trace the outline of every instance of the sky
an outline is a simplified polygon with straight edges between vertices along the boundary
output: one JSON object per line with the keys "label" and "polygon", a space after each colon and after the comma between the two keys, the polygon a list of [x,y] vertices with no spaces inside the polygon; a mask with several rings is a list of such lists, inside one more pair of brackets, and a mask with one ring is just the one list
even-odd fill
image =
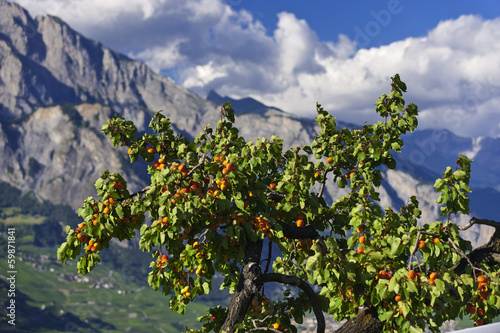
{"label": "sky", "polygon": [[347,1],[321,0],[126,0],[16,0],[33,15],[56,15],[82,34],[130,57],[144,62],[157,72],[170,77],[177,83],[204,97],[212,88],[221,95],[235,98],[252,97],[266,104],[303,117],[314,117],[316,101],[338,119],[358,124],[379,120],[373,105],[380,95],[390,91],[390,77],[398,72],[409,89],[404,100],[417,104],[420,110],[419,128],[446,128],[461,136],[474,137],[485,136],[500,137],[500,3],[496,0],[471,1],[467,0],[442,1],[418,0],[369,0]]}

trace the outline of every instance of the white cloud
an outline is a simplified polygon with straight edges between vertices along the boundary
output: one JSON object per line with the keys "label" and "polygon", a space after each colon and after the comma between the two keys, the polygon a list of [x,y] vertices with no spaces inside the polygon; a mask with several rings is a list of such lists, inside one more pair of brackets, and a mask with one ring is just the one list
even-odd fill
{"label": "white cloud", "polygon": [[465,16],[442,22],[425,36],[418,38],[409,38],[376,48],[356,49],[354,42],[345,36],[339,35],[336,41],[321,41],[307,23],[291,13],[279,13],[276,30],[268,32],[250,13],[243,10],[235,11],[221,0],[193,0],[187,1],[165,0],[130,0],[125,7],[120,0],[23,0],[18,2],[34,14],[51,14],[59,16],[80,32],[128,55],[144,61],[158,71],[176,71],[176,81],[202,95],[213,89],[224,95],[239,97],[251,96],[263,102],[297,114],[308,116],[314,115],[316,100],[339,119],[357,123],[376,120],[373,103],[381,93],[388,92],[390,76],[398,72],[408,86],[407,102],[414,101],[421,108],[420,127],[447,127],[461,135],[473,136],[482,135],[500,136],[498,109],[500,100],[500,19],[486,20],[476,16]]}

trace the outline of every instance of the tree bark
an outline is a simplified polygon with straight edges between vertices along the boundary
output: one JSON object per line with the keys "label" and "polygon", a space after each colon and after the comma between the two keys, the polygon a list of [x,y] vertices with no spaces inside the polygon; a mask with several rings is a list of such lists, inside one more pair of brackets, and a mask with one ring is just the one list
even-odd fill
{"label": "tree bark", "polygon": [[262,287],[261,276],[260,260],[262,248],[262,241],[247,243],[244,264],[241,273],[240,273],[238,285],[235,293],[231,299],[221,331],[227,333],[233,333],[235,330],[235,325],[242,322],[248,309],[250,306],[253,299]]}
{"label": "tree bark", "polygon": [[337,330],[336,329],[335,333],[379,333],[383,332],[383,323],[379,320],[376,312],[374,311],[367,310],[359,313],[356,316],[349,320]]}
{"label": "tree bark", "polygon": [[469,260],[473,265],[480,262],[486,262],[492,264],[500,264],[500,223],[495,221],[490,220],[478,219],[474,217],[470,220],[469,224],[462,228],[459,229],[466,230],[474,224],[481,224],[490,226],[495,228],[495,232],[491,237],[487,244],[485,244],[475,249],[467,255],[467,258],[463,258],[452,268],[456,274],[463,274],[469,265]]}

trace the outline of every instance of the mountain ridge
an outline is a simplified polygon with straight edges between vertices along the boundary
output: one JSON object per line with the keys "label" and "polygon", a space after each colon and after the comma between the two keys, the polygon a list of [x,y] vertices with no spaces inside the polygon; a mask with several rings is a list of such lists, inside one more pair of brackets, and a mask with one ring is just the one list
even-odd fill
{"label": "mountain ridge", "polygon": [[[219,106],[226,99],[233,102],[237,110],[236,125],[247,140],[276,135],[285,140],[285,148],[310,142],[319,129],[313,119],[302,119],[275,108],[269,107],[251,98],[241,99],[220,96],[214,92],[209,100],[204,99],[151,70],[144,64],[131,59],[81,35],[58,18],[51,16],[40,16],[33,19],[20,5],[0,0],[1,21],[0,28],[0,153],[3,158],[0,162],[0,179],[27,192],[32,192],[40,198],[52,200],[56,203],[66,202],[77,208],[85,197],[95,194],[93,184],[103,169],[123,173],[132,190],[142,188],[147,182],[147,174],[137,172],[135,165],[129,165],[126,149],[114,149],[109,141],[100,131],[101,125],[113,114],[119,114],[134,122],[140,132],[148,131],[149,118],[157,110],[162,110],[171,120],[177,132],[190,137],[196,137],[207,123],[216,124],[220,118]],[[381,205],[396,208],[417,190],[426,210],[425,221],[430,222],[440,218],[435,203],[435,193],[431,179],[440,176],[445,167],[441,163],[455,163],[459,151],[471,151],[474,147],[469,139],[459,140],[449,134],[446,140],[432,132],[417,132],[404,138],[406,145],[398,161],[406,173],[401,171],[384,170],[385,180],[381,189]],[[329,185],[324,193],[330,201],[336,199],[343,191]],[[486,196],[478,199],[493,206],[498,193],[491,192]],[[479,143],[495,152],[496,139],[484,140]],[[478,244],[487,240],[488,232],[480,231],[473,241]],[[479,149],[476,153],[476,160],[487,152]],[[353,127],[338,120],[339,127]],[[483,216],[492,220],[496,216]]]}

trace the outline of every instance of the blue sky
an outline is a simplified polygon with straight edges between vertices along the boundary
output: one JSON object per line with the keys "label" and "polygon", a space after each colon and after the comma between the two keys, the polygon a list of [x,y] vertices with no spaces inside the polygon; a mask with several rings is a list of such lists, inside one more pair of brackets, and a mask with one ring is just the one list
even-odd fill
{"label": "blue sky", "polygon": [[409,37],[424,36],[441,21],[449,19],[455,19],[462,15],[476,14],[488,19],[500,17],[500,4],[494,0],[479,1],[461,0],[451,1],[417,0],[384,1],[364,0],[351,1],[317,0],[310,1],[296,0],[284,1],[276,0],[229,0],[225,2],[235,9],[244,9],[250,11],[258,20],[262,22],[268,31],[272,31],[278,22],[277,13],[284,11],[295,13],[297,17],[305,19],[321,40],[335,40],[338,34],[344,34],[353,40],[356,36],[356,27],[363,31],[370,26],[369,22],[376,21],[376,15],[385,21],[386,16],[379,14],[392,8],[395,13],[391,13],[387,26],[381,27],[379,34],[366,43],[365,47],[375,47]]}
{"label": "blue sky", "polygon": [[319,102],[339,119],[355,123],[378,120],[372,105],[381,94],[389,91],[389,77],[398,72],[408,87],[407,101],[416,103],[420,108],[420,128],[446,128],[462,136],[500,136],[500,4],[494,0],[475,1],[385,0],[381,1],[283,0],[128,0],[125,5],[123,0],[17,0],[34,15],[52,14],[60,17],[79,32],[133,58],[144,62],[157,72],[171,77],[178,83],[204,97],[212,88],[220,94],[238,98],[251,97],[303,117],[312,117],[315,113],[315,103]]}

